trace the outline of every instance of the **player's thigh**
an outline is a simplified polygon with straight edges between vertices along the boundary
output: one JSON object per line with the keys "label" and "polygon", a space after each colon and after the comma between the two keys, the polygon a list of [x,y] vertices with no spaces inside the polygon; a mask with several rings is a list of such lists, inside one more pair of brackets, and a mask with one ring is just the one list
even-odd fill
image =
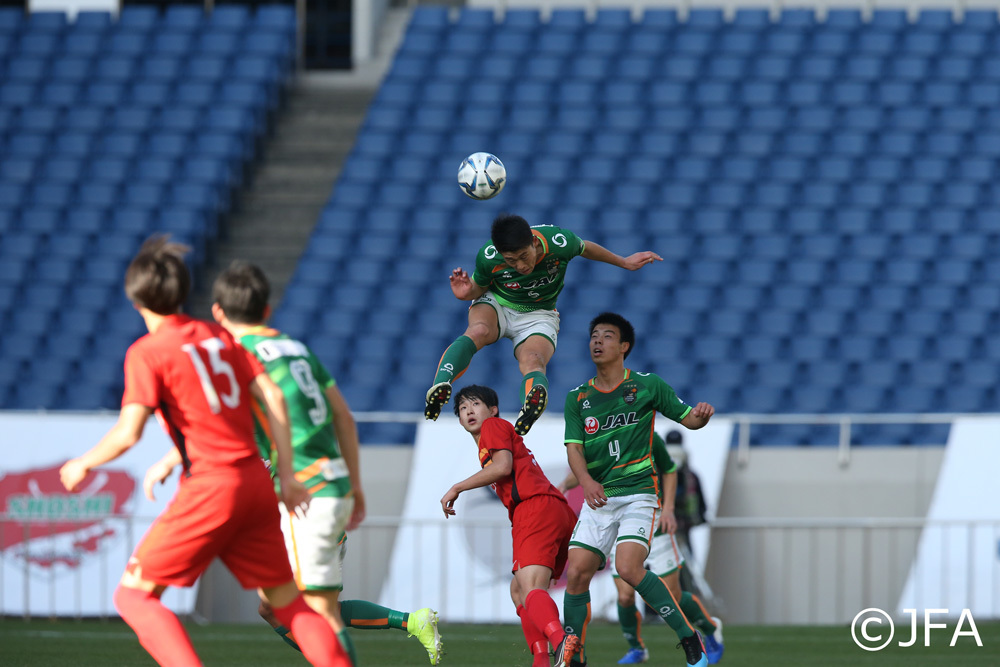
{"label": "player's thigh", "polygon": [[148,590],[148,583],[170,586],[190,587],[233,538],[236,531],[232,519],[234,515],[239,513],[238,504],[241,495],[238,481],[220,479],[219,484],[205,484],[200,481],[187,483],[163,513],[159,516],[135,550],[129,561],[122,582],[127,587]]}
{"label": "player's thigh", "polygon": [[529,566],[540,565],[551,571],[554,577],[559,578],[565,565],[565,555],[573,525],[570,519],[572,513],[564,499],[553,496],[542,495],[529,498],[517,505],[513,514],[512,533],[512,570],[515,574],[521,569]]}
{"label": "player's thigh", "polygon": [[656,512],[658,504],[656,496],[652,494],[636,494],[627,496],[622,496],[609,499],[609,507],[613,504],[618,522],[617,544],[632,542],[643,545],[648,555],[650,547],[650,542],[655,530]]}
{"label": "player's thigh", "polygon": [[583,506],[569,543],[569,548],[571,552],[569,559],[572,565],[573,559],[572,551],[576,549],[586,549],[600,558],[600,568],[605,567],[608,556],[614,547],[618,532],[618,521],[611,501],[606,505],[595,510],[586,505]]}
{"label": "player's thigh", "polygon": [[519,312],[507,309],[508,326],[505,335],[511,339],[514,345],[515,356],[520,360],[522,354],[530,353],[543,355],[547,364],[557,346],[560,323],[558,312],[554,310],[541,310],[525,312]]}
{"label": "player's thigh", "polygon": [[294,579],[281,530],[278,502],[266,472],[261,465],[260,472],[267,481],[267,493],[262,490],[253,494],[247,494],[241,513],[234,515],[232,520],[235,530],[234,536],[220,553],[219,557],[244,588],[259,588],[266,589],[279,587]]}
{"label": "player's thigh", "polygon": [[297,580],[305,591],[339,591],[343,584],[344,531],[354,506],[354,498],[313,497],[306,517],[290,516],[282,504],[279,508],[288,557],[297,575]]}
{"label": "player's thigh", "polygon": [[468,327],[466,332],[480,348],[485,345],[492,344],[506,335],[506,325],[505,308],[497,302],[491,293],[488,292],[478,299],[474,300],[468,311]]}
{"label": "player's thigh", "polygon": [[680,553],[674,536],[669,534],[661,534],[653,537],[649,554],[646,561],[650,571],[661,578],[677,571],[683,561],[683,557]]}

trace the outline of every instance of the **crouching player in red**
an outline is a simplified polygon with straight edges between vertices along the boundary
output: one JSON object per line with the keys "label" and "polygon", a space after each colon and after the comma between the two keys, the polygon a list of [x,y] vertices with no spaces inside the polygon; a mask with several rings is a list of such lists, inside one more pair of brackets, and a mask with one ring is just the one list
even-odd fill
{"label": "crouching player in red", "polygon": [[576,635],[566,634],[560,621],[557,607],[547,592],[552,579],[561,576],[566,563],[569,541],[577,519],[564,497],[549,481],[510,423],[498,417],[498,397],[494,390],[486,386],[469,385],[457,394],[454,410],[464,429],[472,435],[477,445],[482,470],[452,486],[440,501],[446,517],[455,515],[454,503],[461,492],[490,485],[508,510],[512,526],[513,558],[511,593],[533,660],[533,667],[549,667],[548,643],[555,647],[555,667],[567,667],[579,650],[580,640]]}
{"label": "crouching player in red", "polygon": [[190,277],[182,258],[187,248],[157,236],[146,242],[127,268],[124,291],[144,319],[150,333],[131,345],[125,358],[125,388],[119,420],[91,451],[64,464],[60,472],[63,484],[70,492],[80,487],[91,470],[122,455],[140,440],[147,419],[154,411],[175,443],[174,460],[184,466],[177,494],[137,547],[114,594],[115,608],[136,633],[142,645],[160,665],[174,667],[202,665],[179,619],[159,601],[167,586],[191,586],[216,556],[220,558],[245,588],[259,588],[281,621],[295,633],[309,662],[317,666],[348,667],[352,664],[328,623],[307,606],[295,584],[285,548],[271,479],[256,449],[250,404],[254,397],[265,403],[277,451],[284,505],[301,512],[308,506],[309,494],[293,475],[289,428],[283,395],[258,362],[221,327],[179,313],[190,289]]}

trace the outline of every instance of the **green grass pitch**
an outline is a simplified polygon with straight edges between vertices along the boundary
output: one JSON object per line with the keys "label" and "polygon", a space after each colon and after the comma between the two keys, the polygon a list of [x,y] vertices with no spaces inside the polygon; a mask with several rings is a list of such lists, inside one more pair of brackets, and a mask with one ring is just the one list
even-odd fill
{"label": "green grass pitch", "polygon": [[[982,622],[977,625],[984,644],[980,649],[971,638],[962,637],[954,648],[948,646],[953,628],[933,631],[931,648],[922,647],[922,633],[915,648],[892,647],[878,653],[865,653],[853,643],[848,627],[726,626],[726,654],[720,664],[745,667],[772,667],[783,665],[826,667],[851,666],[893,667],[963,665],[986,667],[1000,665],[1000,622]],[[128,627],[119,621],[29,621],[7,618],[0,621],[0,665],[7,667],[61,667],[154,666]],[[307,664],[303,658],[286,646],[266,625],[187,625],[195,646],[206,665],[242,667]],[[531,662],[518,625],[481,626],[441,624],[447,654],[440,664],[453,667],[492,666],[529,667]],[[397,630],[364,631],[351,630],[362,666],[427,666],[426,654],[416,640]],[[590,667],[614,665],[624,652],[626,646],[616,626],[603,622],[592,623],[588,637],[588,657]],[[674,649],[676,638],[663,623],[646,623],[643,633],[652,656],[649,665],[683,665],[683,652]]]}

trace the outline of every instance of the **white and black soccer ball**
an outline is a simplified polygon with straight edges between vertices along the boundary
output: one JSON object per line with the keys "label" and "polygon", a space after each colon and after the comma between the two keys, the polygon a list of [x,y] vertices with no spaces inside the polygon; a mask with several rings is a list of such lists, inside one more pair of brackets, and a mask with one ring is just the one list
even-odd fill
{"label": "white and black soccer ball", "polygon": [[463,192],[472,199],[485,200],[494,197],[504,188],[507,177],[504,165],[496,156],[485,152],[476,152],[467,157],[460,165],[458,172],[458,182]]}

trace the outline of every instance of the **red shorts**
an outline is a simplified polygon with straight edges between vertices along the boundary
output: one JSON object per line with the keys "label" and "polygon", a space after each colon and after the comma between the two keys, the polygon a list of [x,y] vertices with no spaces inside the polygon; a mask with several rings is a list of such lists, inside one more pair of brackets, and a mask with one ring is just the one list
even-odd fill
{"label": "red shorts", "polygon": [[552,570],[552,579],[559,579],[566,565],[569,541],[577,521],[577,517],[563,498],[546,495],[530,497],[515,507],[512,525],[513,551],[513,562],[512,571],[516,572],[523,567],[531,565],[540,565],[548,567]]}
{"label": "red shorts", "polygon": [[244,588],[273,587],[294,580],[280,527],[280,515],[272,481],[260,460],[256,459],[238,466],[204,472],[182,480],[177,493],[166,510],[159,516],[136,549],[128,565],[129,572],[141,567],[140,577],[157,584],[186,587],[192,585],[216,557],[220,558]]}

